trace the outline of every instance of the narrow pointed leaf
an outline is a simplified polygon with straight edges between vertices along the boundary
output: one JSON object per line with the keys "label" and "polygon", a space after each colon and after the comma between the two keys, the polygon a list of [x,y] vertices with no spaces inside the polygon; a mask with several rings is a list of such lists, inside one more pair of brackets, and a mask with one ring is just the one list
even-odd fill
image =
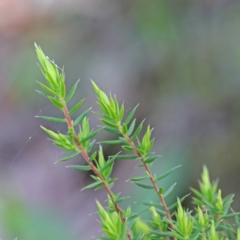
{"label": "narrow pointed leaf", "polygon": [[57,122],[63,123],[66,122],[66,119],[52,117],[44,116],[35,116],[38,118],[42,118],[48,121]]}
{"label": "narrow pointed leaf", "polygon": [[49,99],[56,107],[61,109],[64,108],[64,105],[58,100],[50,96]]}
{"label": "narrow pointed leaf", "polygon": [[122,133],[123,135],[127,133],[128,132],[128,128],[126,124],[123,124],[122,127]]}
{"label": "narrow pointed leaf", "polygon": [[65,100],[67,102],[72,98],[77,88],[77,86],[80,80],[78,80],[73,86],[69,92]]}
{"label": "narrow pointed leaf", "polygon": [[77,103],[69,112],[70,115],[74,113],[81,107],[83,102],[85,99],[83,99]]}
{"label": "narrow pointed leaf", "polygon": [[74,169],[76,170],[87,171],[91,170],[91,167],[87,165],[70,165],[66,167]]}
{"label": "narrow pointed leaf", "polygon": [[120,131],[117,129],[109,127],[103,127],[103,129],[111,133],[118,134],[120,134]]}
{"label": "narrow pointed leaf", "polygon": [[124,123],[125,124],[127,125],[131,120],[134,115],[137,108],[139,104],[130,112],[130,113],[126,119]]}
{"label": "narrow pointed leaf", "polygon": [[58,94],[53,90],[40,82],[37,81],[38,84],[47,92],[55,96]]}
{"label": "narrow pointed leaf", "polygon": [[117,204],[121,202],[122,202],[128,198],[130,197],[123,197],[121,198],[117,198],[114,202],[114,203],[118,203]]}
{"label": "narrow pointed leaf", "polygon": [[127,219],[128,221],[129,222],[137,218],[140,214],[134,214],[132,215]]}
{"label": "narrow pointed leaf", "polygon": [[119,114],[119,121],[121,121],[124,115],[124,103],[122,103]]}
{"label": "narrow pointed leaf", "polygon": [[117,154],[116,155],[110,158],[105,165],[101,168],[99,172],[101,173],[102,172],[106,169],[111,165],[112,165],[112,163],[116,160]]}
{"label": "narrow pointed leaf", "polygon": [[117,159],[118,157],[118,159],[127,160],[133,160],[134,159],[135,160],[140,158],[136,155],[118,155]]}
{"label": "narrow pointed leaf", "polygon": [[110,121],[103,119],[101,119],[102,122],[109,127],[117,129],[117,125],[113,122],[109,120]]}
{"label": "narrow pointed leaf", "polygon": [[128,222],[133,220],[142,214],[147,211],[149,211],[148,207],[147,209],[144,210],[139,213],[136,214],[132,214],[128,219],[127,217]]}
{"label": "narrow pointed leaf", "polygon": [[102,184],[102,181],[99,181],[92,183],[83,188],[81,191],[86,189],[90,189],[96,187],[101,184]]}
{"label": "narrow pointed leaf", "polygon": [[61,98],[63,98],[64,99],[66,95],[66,87],[63,79],[61,79],[60,82],[60,94]]}
{"label": "narrow pointed leaf", "polygon": [[57,161],[57,162],[61,162],[69,160],[74,157],[78,155],[79,153],[80,152],[76,152],[68,156],[62,158]]}
{"label": "narrow pointed leaf", "polygon": [[91,142],[88,147],[87,150],[87,152],[91,152],[92,149],[95,143],[95,140],[91,141]]}
{"label": "narrow pointed leaf", "polygon": [[88,109],[85,111],[74,121],[73,125],[75,126],[79,124],[83,119],[85,116],[86,118],[86,116],[91,109],[90,107],[89,109]]}
{"label": "narrow pointed leaf", "polygon": [[109,140],[105,141],[101,141],[101,144],[126,144],[126,141],[120,140]]}
{"label": "narrow pointed leaf", "polygon": [[149,178],[149,176],[145,176],[147,175],[138,177],[132,178],[130,178],[129,181],[134,182],[143,180],[147,178]]}
{"label": "narrow pointed leaf", "polygon": [[126,151],[133,151],[134,149],[134,147],[126,145],[122,146],[122,148]]}
{"label": "narrow pointed leaf", "polygon": [[233,213],[222,216],[222,219],[226,219],[238,216],[239,214],[240,216],[240,212],[236,212],[234,213]]}
{"label": "narrow pointed leaf", "polygon": [[160,176],[156,179],[158,181],[162,179],[163,179],[168,176],[176,169],[182,166],[180,165],[178,166],[177,166],[169,170]]}
{"label": "narrow pointed leaf", "polygon": [[151,156],[146,158],[148,159],[144,160],[144,163],[148,163],[149,164],[153,162],[159,157],[161,156],[159,155],[155,156]]}
{"label": "narrow pointed leaf", "polygon": [[162,206],[162,204],[161,203],[147,202],[142,202],[143,205],[148,206],[153,206],[157,208],[161,208]]}
{"label": "narrow pointed leaf", "polygon": [[50,130],[45,128],[46,127],[40,126],[43,130],[55,140],[58,141],[60,140],[60,138],[59,134],[56,133]]}
{"label": "narrow pointed leaf", "polygon": [[[168,232],[164,232],[153,230],[149,231],[153,234],[158,236],[159,237],[173,237],[173,233]],[[159,238],[153,238],[156,239],[161,239]],[[185,238],[180,239],[182,240]]]}
{"label": "narrow pointed leaf", "polygon": [[44,97],[48,99],[49,97],[46,93],[38,90],[35,91],[40,94]]}
{"label": "narrow pointed leaf", "polygon": [[133,141],[136,139],[141,131],[143,124],[145,120],[145,118],[140,124],[134,133],[131,138]]}
{"label": "narrow pointed leaf", "polygon": [[102,129],[98,129],[92,132],[87,136],[84,138],[80,140],[80,143],[86,142],[88,140],[92,138],[96,135],[97,135],[97,133]]}
{"label": "narrow pointed leaf", "polygon": [[171,193],[176,185],[176,183],[175,183],[171,186],[170,187],[163,195],[165,198]]}
{"label": "narrow pointed leaf", "polygon": [[164,189],[161,187],[160,186],[158,193],[159,194],[163,194],[164,193]]}
{"label": "narrow pointed leaf", "polygon": [[127,135],[129,135],[129,137],[132,133],[135,127],[136,119],[134,119],[131,124],[128,130]]}
{"label": "narrow pointed leaf", "polygon": [[91,162],[96,159],[97,152],[95,151],[90,157],[88,160],[88,162]]}
{"label": "narrow pointed leaf", "polygon": [[[118,178],[114,178],[112,179],[108,179],[107,183],[110,185],[110,184],[114,183],[117,179]],[[111,187],[114,185],[110,186]]]}
{"label": "narrow pointed leaf", "polygon": [[[170,210],[172,210],[177,207],[178,203],[179,202],[176,202],[167,208]],[[190,195],[191,194],[188,194],[186,195],[180,199],[179,198],[180,202],[183,202],[184,199]]]}
{"label": "narrow pointed leaf", "polygon": [[155,188],[151,185],[139,183],[136,182],[134,183],[140,187],[147,189],[151,189]]}

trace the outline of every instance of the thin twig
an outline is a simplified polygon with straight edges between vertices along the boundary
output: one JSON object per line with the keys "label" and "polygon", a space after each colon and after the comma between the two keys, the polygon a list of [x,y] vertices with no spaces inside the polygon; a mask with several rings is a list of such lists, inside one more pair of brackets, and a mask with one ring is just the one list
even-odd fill
{"label": "thin twig", "polygon": [[[131,139],[127,134],[123,134],[123,136],[129,144],[134,150],[138,157],[140,157],[143,164],[146,170],[154,188],[159,198],[166,213],[166,215],[170,223],[169,224],[170,228],[173,230],[174,230],[174,225],[173,227],[171,215],[166,203],[163,195],[161,194],[159,194],[159,189],[155,180],[148,165],[144,162],[142,154],[140,152]],[[122,129],[119,127],[120,132],[122,132]],[[176,237],[173,237],[174,240],[177,240]]]}
{"label": "thin twig", "polygon": [[[116,203],[115,203],[113,195],[114,195],[110,188],[108,184],[104,179],[98,170],[91,161],[90,163],[89,160],[89,156],[87,152],[84,149],[79,141],[74,129],[73,123],[69,114],[67,106],[65,101],[63,100],[65,99],[61,99],[61,101],[63,104],[64,105],[63,112],[65,116],[68,128],[70,130],[74,133],[72,133],[72,138],[75,144],[78,148],[83,157],[90,167],[97,177],[100,179],[112,201],[114,205],[114,207],[117,213],[118,213],[123,224],[127,221],[126,220],[122,213],[122,212],[118,204]],[[127,235],[129,240],[132,240],[131,234],[129,228],[127,228]]]}

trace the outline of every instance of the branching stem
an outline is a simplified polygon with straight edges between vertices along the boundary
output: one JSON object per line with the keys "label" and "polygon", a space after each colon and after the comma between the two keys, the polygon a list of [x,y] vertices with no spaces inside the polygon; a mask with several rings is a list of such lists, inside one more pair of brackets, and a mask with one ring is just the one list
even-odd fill
{"label": "branching stem", "polygon": [[[82,146],[78,139],[78,138],[74,130],[74,128],[73,123],[69,114],[67,106],[65,101],[63,100],[65,99],[60,99],[60,100],[64,106],[63,111],[65,118],[67,122],[68,129],[72,132],[72,138],[79,151],[82,155],[86,162],[87,162],[91,169],[99,179],[100,179],[112,201],[114,205],[114,207],[117,213],[118,213],[123,224],[127,221],[126,220],[122,213],[122,212],[118,204],[116,203],[115,202],[113,195],[114,197],[114,195],[110,188],[108,184],[104,179],[98,170],[91,161],[90,163],[89,160],[89,156],[88,154]],[[127,235],[129,240],[133,239],[132,238],[129,228],[127,228]]]}
{"label": "branching stem", "polygon": [[[140,157],[143,164],[148,174],[154,188],[159,198],[166,213],[166,215],[170,223],[169,224],[170,228],[173,230],[174,230],[174,225],[173,227],[171,215],[166,203],[163,195],[161,194],[159,194],[159,189],[155,180],[148,165],[144,162],[142,154],[140,152],[131,139],[127,134],[122,134],[123,136],[131,147],[133,147],[136,154]],[[119,128],[120,132],[122,132],[122,129],[120,125]],[[176,240],[178,240],[174,237],[173,239]]]}

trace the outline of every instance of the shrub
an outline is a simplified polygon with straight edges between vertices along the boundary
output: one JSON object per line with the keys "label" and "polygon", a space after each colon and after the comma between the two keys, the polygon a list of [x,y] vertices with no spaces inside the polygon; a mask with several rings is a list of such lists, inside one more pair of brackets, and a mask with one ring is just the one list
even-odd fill
{"label": "shrub", "polygon": [[[108,207],[104,208],[100,202],[96,201],[101,226],[105,237],[100,237],[101,240],[131,240],[178,239],[182,240],[207,239],[211,240],[236,239],[240,240],[240,221],[239,214],[230,209],[233,201],[233,195],[223,198],[217,182],[210,182],[208,168],[204,166],[199,186],[200,190],[192,189],[193,197],[193,210],[187,210],[183,208],[181,203],[187,196],[182,197],[169,207],[164,199],[174,190],[175,184],[164,190],[159,183],[179,167],[172,168],[160,176],[152,173],[151,168],[159,156],[151,151],[155,140],[151,136],[153,131],[149,125],[143,133],[143,121],[137,126],[134,117],[137,106],[126,116],[123,102],[120,105],[116,97],[106,95],[92,80],[92,85],[97,97],[101,111],[99,115],[103,126],[92,131],[88,119],[89,109],[81,113],[76,119],[72,119],[72,114],[78,111],[83,103],[83,99],[79,101],[69,110],[67,105],[75,93],[79,82],[78,80],[68,93],[66,90],[64,70],[59,68],[56,64],[47,58],[39,46],[35,45],[42,72],[46,80],[45,84],[38,82],[45,92],[37,91],[50,100],[53,105],[63,113],[63,118],[59,118],[44,116],[38,116],[46,120],[67,124],[68,133],[55,132],[42,126],[41,127],[51,138],[52,142],[58,147],[64,149],[65,156],[57,162],[67,161],[80,154],[86,161],[86,165],[70,165],[69,168],[82,171],[91,171],[95,174],[90,176],[95,181],[82,189],[100,189],[105,188],[107,195]],[[159,202],[144,203],[152,214],[152,221],[144,221],[139,218],[140,213],[131,213],[131,205],[126,209],[122,209],[119,204],[127,198],[112,191],[116,178],[111,176],[114,164],[117,159],[124,160],[137,160],[140,168],[144,169],[144,175],[128,179],[146,191],[151,190],[156,192]],[[105,160],[101,146],[98,151],[92,151],[95,142],[94,138],[102,129],[118,136],[118,140],[102,141],[101,144],[118,144],[129,154],[122,154],[118,153]],[[228,222],[230,218],[235,218],[235,221]],[[139,137],[140,132],[144,137]]]}

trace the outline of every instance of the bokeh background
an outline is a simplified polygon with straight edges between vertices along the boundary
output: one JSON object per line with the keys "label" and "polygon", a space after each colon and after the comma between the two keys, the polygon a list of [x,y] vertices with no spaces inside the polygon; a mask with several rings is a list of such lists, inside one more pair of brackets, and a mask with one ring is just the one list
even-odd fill
{"label": "bokeh background", "polygon": [[[47,55],[59,65],[65,67],[68,90],[81,77],[78,91],[71,104],[80,98],[87,98],[83,110],[93,105],[94,111],[98,109],[89,78],[93,79],[104,91],[116,94],[120,101],[124,100],[127,111],[139,103],[137,118],[139,122],[146,117],[146,123],[154,127],[155,149],[162,157],[154,167],[154,171],[159,174],[172,167],[180,164],[183,166],[163,183],[164,187],[169,187],[172,183],[177,182],[176,191],[166,200],[170,203],[177,197],[189,193],[189,186],[196,187],[203,164],[208,165],[213,180],[218,178],[224,195],[236,193],[234,208],[239,211],[240,192],[239,188],[240,174],[240,9],[240,1],[232,0],[150,0],[124,0],[120,1],[104,0],[40,0],[0,0],[0,183],[0,240],[11,240],[15,238],[27,240],[47,239],[52,240],[81,239],[85,240],[101,234],[97,219],[95,201],[97,199],[104,203],[105,191],[80,191],[82,187],[92,181],[87,174],[64,168],[68,163],[53,164],[61,157],[61,152],[47,140],[47,136],[38,128],[41,124],[54,130],[67,131],[61,124],[51,124],[33,116],[40,115],[60,116],[57,110],[35,91],[38,87],[35,80],[43,80],[37,62],[34,46],[34,42],[38,43]],[[131,198],[123,207],[134,201],[138,202],[155,198],[154,193],[142,194],[141,189],[124,181],[131,176],[140,174],[142,170],[136,170],[134,162],[117,162],[113,175],[121,179],[115,185],[115,192],[121,191],[123,195],[132,194]],[[112,135],[101,132],[96,140],[113,139]],[[92,112],[89,117],[93,126],[101,124]],[[107,155],[119,151],[119,147],[111,148],[104,146]],[[71,163],[82,163],[84,159],[73,159]],[[134,204],[134,211],[143,207],[139,204]],[[191,203],[190,198],[185,204]]]}

